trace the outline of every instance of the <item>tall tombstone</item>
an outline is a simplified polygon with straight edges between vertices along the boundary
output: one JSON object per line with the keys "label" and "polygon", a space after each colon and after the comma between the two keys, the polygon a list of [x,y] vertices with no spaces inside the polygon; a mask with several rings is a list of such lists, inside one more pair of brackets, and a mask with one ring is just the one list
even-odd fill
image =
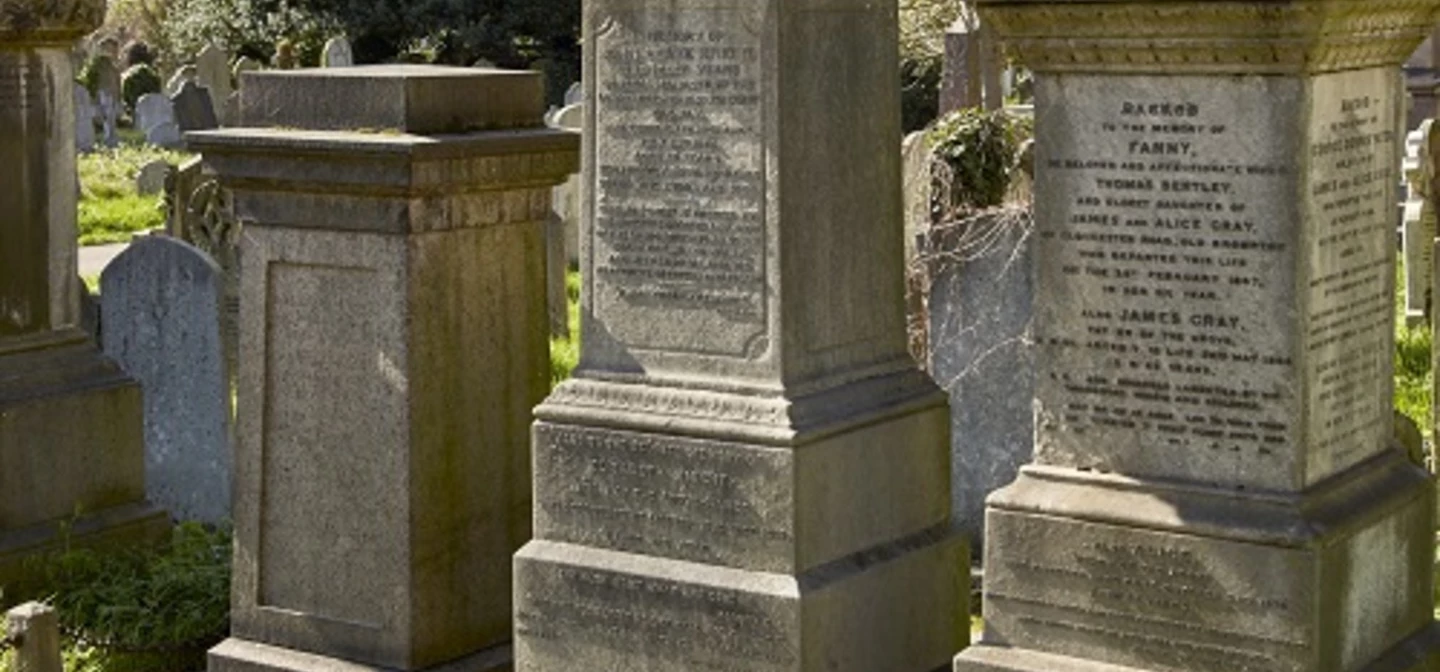
{"label": "tall tombstone", "polygon": [[0,161],[6,179],[0,179],[0,466],[0,589],[12,596],[25,581],[25,559],[65,541],[78,544],[163,537],[169,523],[165,513],[145,501],[140,387],[99,351],[81,328],[76,245],[76,165],[72,43],[100,24],[106,5],[100,0],[85,0],[60,4],[29,4],[30,12],[0,12]]}
{"label": "tall tombstone", "polygon": [[118,128],[120,115],[123,109],[123,103],[120,72],[110,56],[100,56],[96,64],[96,82],[95,101],[102,124],[103,134],[101,140],[106,147],[116,147],[119,143]]}
{"label": "tall tombstone", "polygon": [[422,66],[351,67],[247,74],[241,128],[188,134],[187,141],[233,192],[236,214],[244,222],[235,514],[235,553],[230,638],[210,652],[211,671],[350,669],[447,670],[508,669],[511,632],[511,555],[531,536],[529,414],[549,388],[544,239],[551,187],[575,169],[579,138],[542,127],[543,83],[539,73]]}
{"label": "tall tombstone", "polygon": [[173,111],[176,126],[180,132],[210,130],[219,127],[219,122],[213,100],[207,89],[192,80],[184,82],[179,91],[172,97]]}
{"label": "tall tombstone", "polygon": [[1412,325],[1423,324],[1431,308],[1431,276],[1434,271],[1431,253],[1436,234],[1437,216],[1435,198],[1436,161],[1440,159],[1439,135],[1433,132],[1433,120],[1427,119],[1417,129],[1406,136],[1403,166],[1408,195],[1403,210],[1402,244],[1404,255],[1404,309],[1407,322]]}
{"label": "tall tombstone", "polygon": [[[195,68],[195,79],[199,86],[205,89],[211,100],[211,108],[217,111],[224,110],[226,101],[232,92],[230,57],[225,50],[213,44],[208,44],[196,55]],[[181,127],[185,131],[195,129]]]}
{"label": "tall tombstone", "polygon": [[983,639],[956,659],[957,672],[1138,670],[1159,672],[1432,670],[1440,660],[1440,635],[1433,621],[1435,487],[1425,471],[1411,463],[1393,440],[1392,385],[1395,208],[1403,109],[1400,63],[1432,28],[1440,1],[1336,3],[1319,0],[1232,4],[1131,0],[1078,4],[1061,0],[980,0],[985,18],[1036,74],[1036,459],[987,504]]}
{"label": "tall tombstone", "polygon": [[971,538],[977,557],[983,550],[986,497],[1014,480],[1019,468],[1033,457],[1034,430],[1032,405],[1036,383],[1032,326],[1034,236],[1031,215],[1024,207],[1010,206],[957,220],[941,221],[925,230],[922,244],[923,272],[928,283],[925,330],[928,371],[950,396],[952,447],[952,514],[956,527]]}
{"label": "tall tombstone", "polygon": [[517,671],[556,672],[579,669],[930,672],[966,643],[966,544],[950,531],[948,413],[944,396],[907,353],[902,267],[896,3],[892,0],[835,0],[821,4],[773,0],[591,0],[584,5],[584,152],[582,354],[576,373],[535,410],[535,538],[515,557]]}
{"label": "tall tombstone", "polygon": [[984,24],[974,11],[973,2],[962,3],[961,15],[945,32],[943,73],[940,88],[939,114],[943,115],[956,110],[971,107],[978,107],[988,110],[1000,109],[1004,104],[1004,93],[1002,83],[1003,60],[992,29]]}
{"label": "tall tombstone", "polygon": [[231,519],[231,389],[221,341],[221,270],[212,258],[186,243],[163,236],[140,237],[106,267],[101,277],[101,317],[104,351],[142,384],[145,401],[146,484],[150,499],[170,511],[176,518],[218,524]]}
{"label": "tall tombstone", "polygon": [[97,115],[90,92],[82,85],[75,82],[74,88],[73,111],[74,109],[76,147],[77,151],[84,153],[92,152],[96,142],[94,122]]}

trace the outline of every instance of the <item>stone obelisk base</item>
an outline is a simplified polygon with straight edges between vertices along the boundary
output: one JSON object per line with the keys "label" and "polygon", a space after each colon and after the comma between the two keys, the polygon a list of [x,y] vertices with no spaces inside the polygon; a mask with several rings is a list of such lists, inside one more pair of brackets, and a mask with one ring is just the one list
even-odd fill
{"label": "stone obelisk base", "polygon": [[955,672],[1101,672],[1253,670],[1361,670],[1365,672],[1429,672],[1440,669],[1440,633],[1433,619],[1432,567],[1435,490],[1428,476],[1397,451],[1383,454],[1301,495],[1274,495],[1167,485],[1049,467],[1026,466],[1016,483],[992,497],[987,514],[985,633],[981,642],[957,656]]}
{"label": "stone obelisk base", "polygon": [[[833,415],[786,440],[759,441],[749,428],[707,429],[681,419],[597,409],[585,399],[689,398],[679,391],[572,380],[539,410],[535,428],[536,538],[515,556],[516,660],[520,672],[563,672],[587,670],[798,672],[928,672],[945,665],[968,640],[968,547],[948,525],[947,414],[941,394],[921,375],[911,372],[878,381],[900,404],[850,389],[813,405],[801,400],[788,408],[798,416],[822,407]],[[760,408],[754,399],[697,393],[732,403],[718,408]]]}
{"label": "stone obelisk base", "polygon": [[[311,653],[234,638],[229,638],[210,650],[207,669],[211,671],[240,672],[400,672],[393,668],[379,667]],[[457,660],[426,668],[419,672],[510,672],[513,668],[513,655],[509,644],[486,649]]]}
{"label": "stone obelisk base", "polygon": [[46,346],[6,351],[6,344],[0,343],[0,585],[7,598],[23,596],[40,568],[26,559],[67,546],[93,546],[149,542],[163,539],[171,526],[167,513],[145,501],[141,392],[139,386],[77,332],[69,337],[58,335]]}

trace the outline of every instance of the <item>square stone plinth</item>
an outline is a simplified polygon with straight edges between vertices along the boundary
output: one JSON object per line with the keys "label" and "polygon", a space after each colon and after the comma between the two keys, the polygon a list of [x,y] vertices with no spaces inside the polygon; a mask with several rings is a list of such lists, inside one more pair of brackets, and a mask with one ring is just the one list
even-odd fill
{"label": "square stone plinth", "polygon": [[378,65],[335,68],[244,72],[239,127],[290,127],[310,130],[395,131],[418,134],[465,133],[473,131],[539,127],[545,109],[543,77],[538,72],[414,65]]}
{"label": "square stone plinth", "polygon": [[1307,496],[1295,498],[1149,486],[1117,478],[1027,467],[1017,483],[993,496],[988,516],[984,640],[958,657],[955,672],[1089,672],[1254,670],[1268,672],[1334,672],[1437,669],[1423,662],[1440,655],[1432,625],[1433,484],[1397,452],[1378,457]]}

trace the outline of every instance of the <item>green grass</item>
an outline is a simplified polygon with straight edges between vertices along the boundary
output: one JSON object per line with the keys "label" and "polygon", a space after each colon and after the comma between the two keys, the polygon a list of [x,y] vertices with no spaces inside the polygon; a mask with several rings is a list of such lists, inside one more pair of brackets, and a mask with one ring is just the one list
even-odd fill
{"label": "green grass", "polygon": [[164,217],[161,195],[141,196],[136,193],[135,176],[143,166],[154,160],[164,160],[177,166],[190,158],[188,154],[144,145],[131,137],[114,149],[101,148],[78,157],[78,168],[81,191],[78,210],[79,243],[89,245],[128,241],[135,233],[163,227]]}
{"label": "green grass", "polygon": [[579,359],[580,334],[579,325],[579,306],[581,279],[578,270],[572,268],[567,272],[566,279],[568,302],[568,317],[570,338],[552,338],[550,342],[551,368],[551,377],[552,387],[569,378]]}
{"label": "green grass", "polygon": [[[1406,325],[1404,315],[1404,298],[1402,292],[1396,291],[1396,348],[1394,356],[1395,409],[1417,423],[1427,440],[1432,440],[1432,406],[1433,372],[1431,368],[1431,352],[1432,336],[1430,324],[1423,324],[1413,328]],[[1397,270],[1398,282],[1397,287],[1403,287],[1403,262]]]}

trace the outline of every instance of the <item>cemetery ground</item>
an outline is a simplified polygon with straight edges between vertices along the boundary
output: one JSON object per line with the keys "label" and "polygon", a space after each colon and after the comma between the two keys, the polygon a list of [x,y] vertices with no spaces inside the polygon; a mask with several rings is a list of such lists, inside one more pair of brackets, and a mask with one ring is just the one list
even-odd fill
{"label": "cemetery ground", "polygon": [[80,185],[78,220],[79,243],[83,246],[122,242],[127,242],[137,233],[163,227],[164,215],[160,195],[142,195],[137,192],[136,176],[142,167],[156,159],[179,165],[190,156],[182,152],[163,149],[144,143],[143,137],[122,130],[122,141],[116,149],[97,147],[95,151],[79,155],[77,160]]}

